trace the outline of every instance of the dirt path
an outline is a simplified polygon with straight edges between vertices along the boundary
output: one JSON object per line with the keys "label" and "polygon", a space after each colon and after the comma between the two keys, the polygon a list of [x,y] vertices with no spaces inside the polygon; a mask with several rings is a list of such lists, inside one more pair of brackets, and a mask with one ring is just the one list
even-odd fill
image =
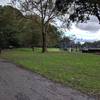
{"label": "dirt path", "polygon": [[1,60],[0,61],[0,100],[97,100],[91,97],[88,97],[88,96],[81,93],[68,87],[64,87],[59,84],[56,84],[45,78],[44,78],[41,76],[25,70],[20,68],[15,65],[5,61]]}

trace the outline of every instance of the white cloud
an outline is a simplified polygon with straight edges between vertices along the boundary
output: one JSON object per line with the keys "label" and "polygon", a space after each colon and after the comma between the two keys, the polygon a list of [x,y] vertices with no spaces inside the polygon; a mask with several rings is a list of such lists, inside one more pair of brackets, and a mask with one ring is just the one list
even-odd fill
{"label": "white cloud", "polygon": [[93,16],[91,16],[89,21],[86,23],[73,24],[70,30],[67,30],[66,28],[66,34],[67,36],[71,36],[76,35],[74,36],[78,39],[76,40],[83,41],[88,41],[93,42],[91,41],[96,41],[100,40],[100,26],[99,22],[97,18]]}
{"label": "white cloud", "polygon": [[93,42],[91,41],[96,41],[100,40],[100,29],[93,34],[91,34],[91,31],[83,30],[82,30],[78,28],[74,25],[73,25],[71,29],[72,30],[67,30],[66,33],[67,36],[71,36],[76,35],[74,36],[78,39],[76,40],[83,41],[88,41]]}
{"label": "white cloud", "polygon": [[97,23],[93,22],[89,22],[89,23],[82,24],[82,23],[75,26],[82,30],[88,31],[92,33],[93,33],[97,32],[100,28],[100,25]]}
{"label": "white cloud", "polygon": [[9,1],[11,0],[0,0],[0,5],[6,5],[11,2]]}
{"label": "white cloud", "polygon": [[89,31],[89,32],[93,33],[97,32],[100,28],[100,26],[99,22],[97,18],[93,16],[91,16],[89,21],[86,23],[80,23],[76,25],[76,27],[82,30]]}

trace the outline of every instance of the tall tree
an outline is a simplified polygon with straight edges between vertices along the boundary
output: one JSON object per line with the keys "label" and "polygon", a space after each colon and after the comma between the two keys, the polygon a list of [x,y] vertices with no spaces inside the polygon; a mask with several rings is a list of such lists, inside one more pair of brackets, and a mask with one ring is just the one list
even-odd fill
{"label": "tall tree", "polygon": [[[29,16],[31,15],[25,16],[23,16],[21,12],[17,9],[14,8],[10,6],[3,6],[5,7],[0,6],[0,48],[8,48],[10,46],[17,47],[15,46],[20,47],[18,46],[23,47],[32,47],[32,46],[36,47],[40,47],[42,46],[42,42],[41,27],[41,21],[39,16],[33,16],[35,15]],[[56,27],[51,25],[52,24],[49,24],[47,40],[48,41],[48,45],[46,46],[50,47],[58,45],[58,41],[59,41],[61,35],[60,34],[60,33]],[[32,19],[29,18],[32,17]],[[38,20],[38,24],[37,22]]]}
{"label": "tall tree", "polygon": [[[21,9],[19,9],[23,12],[25,13],[23,14],[33,15],[31,16],[35,15],[40,17],[41,24],[40,27],[41,25],[42,40],[42,51],[43,53],[47,51],[47,38],[48,30],[50,22],[54,21],[54,20],[56,17],[57,16],[62,14],[55,8],[57,8],[55,4],[56,0],[11,0],[14,5],[15,5],[16,2],[17,6],[19,2],[19,4]],[[37,23],[38,23],[38,22],[36,19]]]}

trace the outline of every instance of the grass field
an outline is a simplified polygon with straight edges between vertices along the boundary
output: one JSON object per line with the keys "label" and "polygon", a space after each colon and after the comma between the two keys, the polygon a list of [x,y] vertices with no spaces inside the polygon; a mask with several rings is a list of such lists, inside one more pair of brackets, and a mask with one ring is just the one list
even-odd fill
{"label": "grass field", "polygon": [[87,93],[92,94],[100,94],[100,55],[89,54],[75,53],[69,53],[61,51],[57,49],[49,49],[49,52],[44,54],[43,55],[40,51],[40,49],[35,49],[37,50],[33,53],[31,49],[15,49],[13,50],[9,50],[2,53],[1,58],[5,58],[12,61],[16,63],[24,66],[24,68],[28,69],[34,72],[36,72],[54,81],[62,83],[66,85],[80,90]]}

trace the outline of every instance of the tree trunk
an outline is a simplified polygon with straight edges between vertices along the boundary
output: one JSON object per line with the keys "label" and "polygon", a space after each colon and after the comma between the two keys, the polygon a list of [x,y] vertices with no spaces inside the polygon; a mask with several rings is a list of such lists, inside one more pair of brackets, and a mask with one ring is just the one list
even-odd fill
{"label": "tree trunk", "polygon": [[42,19],[42,53],[48,52],[47,51],[47,32],[46,25],[44,23],[44,19]]}
{"label": "tree trunk", "polygon": [[48,52],[47,51],[47,35],[46,37],[47,33],[43,31],[42,34],[42,53]]}
{"label": "tree trunk", "polygon": [[34,46],[31,46],[33,53],[34,51]]}
{"label": "tree trunk", "polygon": [[0,55],[2,51],[2,50],[0,47]]}

